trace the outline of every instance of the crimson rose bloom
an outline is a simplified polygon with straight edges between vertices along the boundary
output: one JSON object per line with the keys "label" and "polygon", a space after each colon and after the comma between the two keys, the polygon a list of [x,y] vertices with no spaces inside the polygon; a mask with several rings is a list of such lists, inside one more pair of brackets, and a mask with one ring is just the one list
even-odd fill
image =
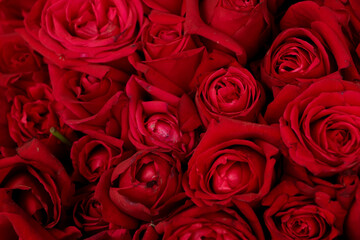
{"label": "crimson rose bloom", "polygon": [[270,232],[273,239],[334,239],[342,234],[343,225],[346,213],[346,211],[336,199],[335,190],[329,187],[319,186],[312,187],[300,182],[289,180],[283,180],[278,186],[274,188],[268,196],[264,198],[263,205],[270,207],[264,213],[265,222]]}
{"label": "crimson rose bloom", "polygon": [[191,207],[173,216],[169,221],[158,224],[156,227],[157,232],[164,234],[162,239],[243,239],[260,240],[265,239],[261,226],[254,212],[249,206],[242,202],[236,202],[237,206],[236,210],[222,207],[224,206],[202,207]]}
{"label": "crimson rose bloom", "polygon": [[266,116],[276,115],[283,112],[283,115],[280,120],[280,130],[283,141],[288,149],[288,153],[291,160],[307,169],[313,174],[321,177],[330,176],[343,171],[359,164],[360,144],[360,113],[359,109],[360,87],[356,84],[347,81],[335,80],[330,78],[325,80],[314,83],[302,92],[301,87],[289,86],[284,88],[275,99],[271,109],[277,109],[272,112],[268,110]]}
{"label": "crimson rose bloom", "polygon": [[86,193],[81,196],[74,206],[73,214],[73,218],[76,226],[83,231],[85,235],[93,234],[104,231],[109,229],[109,223],[103,220],[102,215],[101,205],[94,197],[94,192],[95,186],[89,185],[88,189],[85,189]]}
{"label": "crimson rose bloom", "polygon": [[143,12],[140,0],[122,1],[107,0],[103,1],[97,0],[91,2],[79,0],[38,0],[32,8],[30,12],[25,19],[25,29],[18,30],[31,46],[45,57],[57,65],[64,67],[72,67],[89,63],[104,63],[119,59],[127,56],[135,51],[137,47],[135,44],[138,33],[143,23]]}
{"label": "crimson rose bloom", "polygon": [[179,159],[170,156],[164,153],[153,151],[139,151],[128,159],[121,162],[113,169],[107,170],[101,177],[95,192],[95,198],[102,204],[103,218],[109,222],[127,228],[136,228],[138,219],[145,221],[149,221],[158,219],[167,215],[185,196],[182,191],[181,184],[182,173]]}
{"label": "crimson rose bloom", "polygon": [[162,12],[152,11],[149,17],[149,24],[145,26],[141,36],[142,42],[142,48],[145,60],[134,58],[131,62],[137,70],[144,74],[146,81],[155,86],[168,92],[179,96],[190,91],[189,85],[198,67],[202,60],[204,49],[196,40],[195,36],[184,32],[184,26],[185,18],[180,16]]}
{"label": "crimson rose bloom", "polygon": [[[41,83],[36,83],[23,90],[25,91],[20,95],[16,95],[11,102],[12,104],[10,112],[8,116],[9,131],[12,138],[19,146],[33,138],[42,139],[42,141],[52,149],[56,150],[58,140],[54,136],[50,134],[50,129],[54,128],[65,136],[72,140],[73,134],[70,128],[63,123],[59,118],[56,112],[56,108],[51,89],[48,85]],[[10,92],[12,89],[8,89]]]}
{"label": "crimson rose bloom", "polygon": [[184,95],[180,98],[176,96],[150,85],[138,77],[134,76],[129,81],[126,87],[126,92],[130,99],[129,108],[129,139],[137,149],[157,149],[164,151],[172,152],[184,157],[191,152],[194,147],[196,142],[195,129],[199,127],[201,123],[196,111],[194,104],[188,96]]}
{"label": "crimson rose bloom", "polygon": [[232,199],[240,200],[255,205],[268,193],[275,179],[275,172],[274,167],[279,153],[278,146],[280,143],[280,136],[278,128],[228,119],[220,119],[219,123],[212,122],[206,132],[188,163],[188,169],[183,178],[183,186],[187,195],[191,198],[194,203],[200,206],[218,204],[227,206],[231,204]]}
{"label": "crimson rose bloom", "polygon": [[1,232],[7,236],[15,235],[22,239],[60,239],[65,235],[70,235],[75,234],[79,237],[78,231],[74,227],[70,227],[64,232],[56,228],[60,221],[63,213],[64,207],[70,204],[74,188],[65,170],[60,162],[37,140],[32,140],[18,149],[18,155],[11,157],[1,159],[0,164],[0,226]]}
{"label": "crimson rose bloom", "polygon": [[206,127],[212,119],[217,119],[220,117],[227,117],[247,121],[254,121],[259,113],[265,99],[265,94],[262,87],[259,82],[256,81],[249,71],[242,67],[238,66],[231,66],[227,68],[223,68],[207,74],[203,77],[202,82],[196,93],[195,100],[201,119]]}
{"label": "crimson rose bloom", "polygon": [[349,48],[347,40],[341,30],[341,26],[336,17],[335,13],[326,7],[321,7],[314,2],[306,1],[294,5],[290,7],[281,21],[281,29],[284,31],[279,34],[266,54],[261,67],[261,76],[264,83],[270,87],[276,96],[278,89],[288,84],[298,85],[311,83],[314,79],[318,79],[331,73],[338,71],[342,71],[348,79],[358,78],[359,76],[354,64]]}
{"label": "crimson rose bloom", "polygon": [[88,136],[85,136],[73,143],[70,156],[72,160],[74,171],[73,176],[77,179],[82,180],[84,177],[88,182],[93,182],[97,181],[104,172],[108,169],[118,164],[121,160],[121,155],[122,151],[100,140],[94,139]]}
{"label": "crimson rose bloom", "polygon": [[188,33],[197,34],[214,42],[209,45],[218,48],[225,48],[230,50],[237,55],[240,63],[245,64],[247,54],[249,58],[253,57],[270,34],[272,20],[271,19],[267,6],[263,0],[240,1],[234,0],[210,0],[198,1],[188,0],[186,3],[186,28]]}
{"label": "crimson rose bloom", "polygon": [[63,119],[72,129],[84,132],[94,138],[102,140],[121,148],[127,140],[127,125],[128,100],[123,91],[125,83],[128,79],[128,75],[123,72],[107,66],[94,66],[90,69],[85,69],[81,72],[63,69],[57,67],[53,65],[49,65],[49,72],[55,100],[64,107],[58,111]]}

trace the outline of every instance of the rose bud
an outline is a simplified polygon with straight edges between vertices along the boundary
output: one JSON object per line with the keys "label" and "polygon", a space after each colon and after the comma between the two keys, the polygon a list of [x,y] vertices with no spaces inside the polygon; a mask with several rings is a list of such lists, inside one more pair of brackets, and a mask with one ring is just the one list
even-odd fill
{"label": "rose bud", "polygon": [[272,190],[268,196],[264,198],[263,205],[268,207],[264,214],[265,223],[273,239],[335,239],[341,235],[343,227],[346,211],[336,199],[334,195],[334,189],[321,187],[311,187],[303,183],[290,180],[285,180]]}
{"label": "rose bud", "polygon": [[321,7],[314,2],[306,1],[294,5],[290,7],[281,22],[281,32],[273,42],[264,59],[261,68],[261,78],[266,85],[273,90],[274,95],[277,95],[278,91],[287,84],[298,85],[305,84],[307,85],[314,81],[332,73],[339,75],[340,72],[345,74],[346,78],[349,80],[360,77],[355,67],[347,42],[335,15],[329,8]]}
{"label": "rose bud", "polygon": [[221,206],[205,207],[191,207],[177,214],[165,222],[160,223],[155,227],[158,233],[163,233],[163,239],[242,239],[261,240],[265,239],[261,226],[257,217],[251,208],[243,202],[237,202],[237,209],[231,209]]}
{"label": "rose bud", "polygon": [[145,60],[139,58],[133,58],[131,62],[137,70],[144,74],[146,80],[151,84],[163,90],[179,96],[184,93],[189,92],[189,85],[198,67],[202,60],[204,49],[194,36],[184,32],[184,26],[185,18],[183,17],[162,12],[152,11],[149,16],[149,24],[145,26],[141,36],[142,44],[142,48]]}
{"label": "rose bud", "polygon": [[75,224],[86,236],[90,235],[94,235],[99,232],[109,229],[109,223],[103,220],[102,215],[101,205],[94,197],[94,193],[95,185],[94,187],[91,186],[87,193],[83,194],[80,198],[76,203],[74,207],[73,213],[73,217]]}
{"label": "rose bud", "polygon": [[232,205],[232,200],[235,199],[248,203],[254,206],[269,192],[275,179],[275,171],[274,167],[279,156],[280,134],[278,128],[269,126],[232,120],[233,119],[220,119],[219,123],[212,122],[207,130],[188,163],[188,170],[184,173],[183,185],[186,195],[190,197],[195,204],[199,206],[210,206],[217,204],[228,206]]}
{"label": "rose bud", "polygon": [[[299,165],[304,167],[313,174],[319,177],[325,177],[332,176],[343,171],[351,168],[359,164],[358,157],[360,153],[360,128],[359,124],[360,114],[358,110],[360,104],[358,100],[360,96],[360,86],[351,82],[339,80],[332,80],[330,76],[328,79],[314,83],[304,90],[299,87],[289,85],[282,90],[274,101],[271,107],[266,112],[265,117],[271,119],[277,119],[280,114],[283,116],[280,119],[280,128],[281,136],[286,148],[285,154],[288,154],[290,159]],[[271,109],[277,109],[272,112]]]}
{"label": "rose bud", "polygon": [[140,0],[128,0],[119,2],[114,0],[96,1],[90,2],[86,1],[54,0],[40,0],[35,3],[30,12],[25,19],[25,29],[18,29],[18,31],[30,45],[33,48],[50,61],[62,67],[73,67],[91,65],[91,63],[106,63],[126,57],[131,54],[137,49],[136,40],[139,31],[143,24],[143,10]]}
{"label": "rose bud", "polygon": [[[53,135],[50,133],[50,129],[55,129],[60,133],[69,139],[74,139],[74,135],[71,129],[60,120],[56,112],[56,108],[51,89],[48,85],[41,83],[35,83],[23,90],[21,94],[15,96],[11,101],[11,109],[9,114],[8,112],[8,120],[10,136],[20,146],[24,143],[34,138],[40,139],[44,143],[54,152],[59,152],[60,141]],[[8,89],[10,92],[12,89]]]}
{"label": "rose bud", "polygon": [[88,136],[85,136],[73,143],[70,156],[72,160],[74,170],[73,177],[81,181],[82,177],[83,178],[90,182],[96,182],[104,172],[108,169],[118,164],[121,160],[122,149],[118,149],[100,140],[94,139]]}
{"label": "rose bud", "polygon": [[191,152],[195,145],[196,141],[195,130],[199,127],[201,123],[194,104],[188,96],[184,95],[180,98],[176,96],[150,85],[138,77],[135,76],[131,78],[126,87],[126,92],[130,99],[129,108],[129,125],[130,123],[129,136],[130,140],[138,150],[145,149],[157,149],[178,154],[181,158],[185,157]]}
{"label": "rose bud", "polygon": [[123,72],[107,66],[96,66],[81,72],[61,69],[53,65],[49,65],[49,72],[52,86],[54,90],[54,97],[59,104],[64,107],[59,112],[66,123],[72,128],[85,133],[94,138],[100,139],[121,148],[125,142],[128,142],[127,133],[127,111],[128,100],[123,92],[125,84],[129,76]]}
{"label": "rose bud", "polygon": [[265,99],[265,94],[260,83],[256,81],[248,70],[239,66],[231,66],[227,68],[223,68],[209,73],[204,76],[201,84],[196,93],[195,101],[203,123],[206,127],[210,123],[211,119],[218,119],[221,117],[225,117],[248,121],[254,121],[259,113]]}
{"label": "rose bud", "polygon": [[109,222],[127,228],[136,228],[137,220],[150,221],[158,219],[168,215],[172,209],[178,205],[185,197],[181,187],[181,176],[182,178],[181,165],[179,159],[171,157],[167,154],[155,151],[139,151],[128,159],[121,162],[113,169],[107,170],[101,177],[95,192],[95,198],[102,204],[103,218]]}
{"label": "rose bud", "polygon": [[0,227],[2,233],[17,235],[21,239],[62,239],[63,236],[76,234],[79,238],[79,233],[77,229],[73,227],[68,227],[65,229],[58,229],[63,218],[64,209],[71,204],[74,188],[68,175],[62,165],[49,151],[46,147],[37,140],[35,138],[18,149],[16,156],[1,159],[0,164]]}

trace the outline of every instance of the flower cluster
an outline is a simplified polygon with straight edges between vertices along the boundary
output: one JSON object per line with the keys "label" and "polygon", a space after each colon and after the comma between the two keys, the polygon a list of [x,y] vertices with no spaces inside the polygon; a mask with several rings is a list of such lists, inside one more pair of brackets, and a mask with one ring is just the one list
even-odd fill
{"label": "flower cluster", "polygon": [[0,231],[2,239],[42,240],[191,239],[360,239],[360,21],[360,4],[358,0],[79,0],[0,0]]}

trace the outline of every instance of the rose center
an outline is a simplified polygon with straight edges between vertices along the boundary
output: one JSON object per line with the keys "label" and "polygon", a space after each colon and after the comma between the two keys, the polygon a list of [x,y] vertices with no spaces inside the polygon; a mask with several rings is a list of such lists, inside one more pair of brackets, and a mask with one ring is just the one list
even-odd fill
{"label": "rose center", "polygon": [[157,178],[158,178],[157,174],[156,169],[153,162],[151,163],[145,164],[144,167],[143,165],[137,174],[136,177],[140,182],[145,183],[146,183],[146,187],[151,188],[156,185],[157,185]]}
{"label": "rose center", "polygon": [[174,30],[163,30],[159,32],[158,37],[159,38],[167,42],[170,42],[178,38],[179,36],[178,32]]}
{"label": "rose center", "polygon": [[106,148],[105,148],[101,145],[99,145],[93,149],[90,153],[87,161],[87,165],[90,171],[94,173],[99,173],[102,169],[106,168],[106,165],[109,160],[109,154]]}
{"label": "rose center", "polygon": [[[295,238],[310,238],[319,237],[320,229],[319,221],[323,224],[325,225],[325,222],[312,215],[305,214],[301,214],[301,215],[292,216],[286,215],[283,218],[283,227],[286,232],[291,236]],[[287,218],[290,217],[290,219]]]}
{"label": "rose center", "polygon": [[105,3],[105,1],[94,1],[91,3],[86,3],[80,7],[79,14],[76,16],[72,16],[70,27],[70,31],[76,36],[85,39],[89,39],[94,40],[107,38],[121,34],[119,28],[120,24],[116,7]]}
{"label": "rose center", "polygon": [[215,172],[212,178],[212,187],[215,193],[228,193],[242,186],[246,185],[246,183],[250,177],[250,170],[247,164],[233,161],[229,161],[225,164],[222,164],[217,167]]}
{"label": "rose center", "polygon": [[220,102],[231,103],[238,101],[241,96],[241,92],[242,92],[238,85],[236,85],[229,81],[225,78],[224,81],[220,81],[216,84],[215,88],[218,101]]}
{"label": "rose center", "polygon": [[155,138],[163,142],[172,143],[176,143],[180,141],[180,132],[177,127],[175,123],[167,119],[162,119],[158,116],[155,115],[151,117],[150,118],[146,124],[147,128],[152,134]]}

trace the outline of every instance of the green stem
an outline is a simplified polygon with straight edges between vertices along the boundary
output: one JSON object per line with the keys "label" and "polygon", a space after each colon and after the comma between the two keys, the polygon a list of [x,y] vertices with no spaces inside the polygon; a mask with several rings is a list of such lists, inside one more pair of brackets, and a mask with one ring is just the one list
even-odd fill
{"label": "green stem", "polygon": [[51,127],[50,129],[50,133],[55,137],[61,141],[63,143],[70,146],[72,145],[70,141],[63,135],[58,131],[57,131],[55,127]]}

